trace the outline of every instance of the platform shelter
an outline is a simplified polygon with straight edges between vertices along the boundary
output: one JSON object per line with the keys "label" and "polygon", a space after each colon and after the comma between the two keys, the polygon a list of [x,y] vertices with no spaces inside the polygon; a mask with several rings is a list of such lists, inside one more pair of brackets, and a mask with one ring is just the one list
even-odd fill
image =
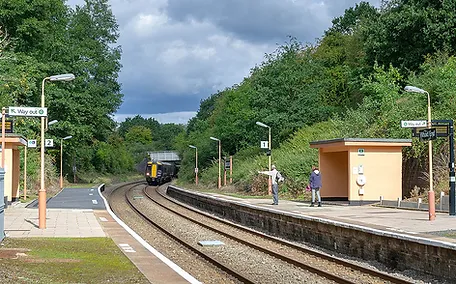
{"label": "platform shelter", "polygon": [[19,147],[28,145],[25,138],[21,136],[16,134],[6,133],[5,140],[5,149],[1,149],[0,153],[0,159],[3,154],[5,155],[5,165],[4,188],[4,192],[5,202],[11,203],[13,201],[17,201],[20,196],[19,192],[20,184],[20,149]]}
{"label": "platform shelter", "polygon": [[385,139],[363,138],[342,138],[336,139],[310,142],[310,147],[319,149],[319,168],[322,174],[322,184],[321,195],[323,200],[346,201],[351,205],[357,205],[378,202],[381,197],[386,200],[396,200],[402,197],[402,147],[412,146],[411,139]]}

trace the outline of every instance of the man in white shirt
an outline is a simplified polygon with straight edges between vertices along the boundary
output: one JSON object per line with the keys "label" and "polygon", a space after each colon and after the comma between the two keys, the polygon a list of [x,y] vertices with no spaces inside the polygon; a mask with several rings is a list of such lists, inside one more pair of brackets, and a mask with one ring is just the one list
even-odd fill
{"label": "man in white shirt", "polygon": [[280,173],[276,168],[275,165],[273,165],[271,166],[272,170],[270,171],[258,171],[258,173],[268,175],[272,177],[272,187],[273,199],[273,203],[270,205],[278,205],[278,181],[283,182],[284,179]]}

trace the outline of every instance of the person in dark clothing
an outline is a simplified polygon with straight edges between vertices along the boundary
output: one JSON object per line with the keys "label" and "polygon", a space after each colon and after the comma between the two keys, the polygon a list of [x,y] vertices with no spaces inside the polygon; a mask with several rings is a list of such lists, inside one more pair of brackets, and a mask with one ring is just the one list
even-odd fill
{"label": "person in dark clothing", "polygon": [[313,207],[315,202],[315,194],[317,195],[318,201],[318,207],[321,207],[321,201],[320,190],[322,186],[321,175],[320,171],[319,171],[318,167],[313,166],[309,181],[310,181],[310,185],[312,193],[312,201],[310,207]]}

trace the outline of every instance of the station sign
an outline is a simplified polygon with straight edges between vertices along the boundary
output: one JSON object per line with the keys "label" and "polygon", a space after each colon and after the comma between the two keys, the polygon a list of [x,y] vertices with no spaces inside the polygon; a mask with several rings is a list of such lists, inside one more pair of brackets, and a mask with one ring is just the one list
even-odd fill
{"label": "station sign", "polygon": [[260,146],[261,149],[267,149],[269,148],[269,144],[268,141],[261,141]]}
{"label": "station sign", "polygon": [[[449,135],[449,123],[445,120],[433,120],[432,123],[432,128],[435,128],[437,137],[448,137]],[[412,128],[412,137],[420,137],[420,131],[427,129],[427,126],[423,126],[425,127],[420,127]]]}
{"label": "station sign", "polygon": [[425,120],[419,120],[415,121],[401,121],[401,127],[404,128],[411,128],[422,127],[426,127],[427,125],[427,121]]}
{"label": "station sign", "polygon": [[27,147],[30,148],[36,148],[37,146],[37,140],[28,140]]}
{"label": "station sign", "polygon": [[[13,121],[11,120],[5,120],[5,133],[13,133]],[[0,118],[0,124],[2,120]]]}
{"label": "station sign", "polygon": [[45,139],[45,147],[52,147],[50,148],[54,147],[54,144],[53,139]]}
{"label": "station sign", "polygon": [[430,128],[428,129],[424,129],[419,131],[419,137],[421,141],[437,140],[437,132],[436,128]]}
{"label": "station sign", "polygon": [[17,116],[36,117],[47,117],[47,108],[35,107],[9,107],[9,115],[12,116]]}

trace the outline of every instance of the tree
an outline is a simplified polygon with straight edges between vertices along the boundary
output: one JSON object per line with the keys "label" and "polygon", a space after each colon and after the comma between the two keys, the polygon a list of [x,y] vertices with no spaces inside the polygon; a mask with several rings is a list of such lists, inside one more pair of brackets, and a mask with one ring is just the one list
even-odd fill
{"label": "tree", "polygon": [[383,7],[378,17],[371,17],[368,23],[363,30],[363,34],[365,38],[365,48],[368,61],[372,66],[376,61],[381,65],[387,66],[390,64],[401,69],[402,72],[418,70],[419,66],[424,62],[426,56],[434,53],[438,51],[446,51],[453,55],[456,49],[456,34],[453,32],[456,27],[456,11],[454,8],[456,4],[456,0],[436,1],[410,0],[393,0]]}
{"label": "tree", "polygon": [[152,134],[150,129],[143,126],[132,126],[125,135],[125,139],[126,143],[131,144],[135,144],[137,143],[145,145],[150,144],[152,141]]}
{"label": "tree", "polygon": [[[157,133],[159,128],[160,128],[160,123],[153,118],[150,118],[146,119],[139,115],[134,116],[136,117],[131,118],[129,117],[124,120],[126,121],[121,122],[119,126],[117,131],[121,136],[125,137],[125,135],[129,130],[131,128],[135,126],[143,126],[149,129],[150,129],[151,133]],[[153,136],[156,137],[156,135]]]}

